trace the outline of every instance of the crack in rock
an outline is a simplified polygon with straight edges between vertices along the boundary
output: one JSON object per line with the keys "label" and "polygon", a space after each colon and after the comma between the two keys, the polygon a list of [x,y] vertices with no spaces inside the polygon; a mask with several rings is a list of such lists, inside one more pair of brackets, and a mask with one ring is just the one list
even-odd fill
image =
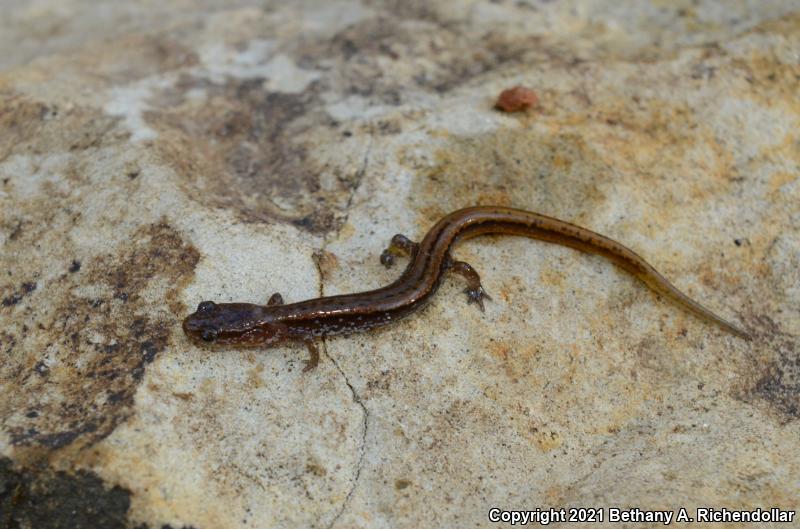
{"label": "crack in rock", "polygon": [[362,410],[362,433],[358,459],[356,466],[355,474],[352,481],[352,485],[338,512],[327,527],[327,529],[332,529],[336,523],[346,510],[358,485],[365,458],[369,413],[367,408],[344,372],[339,365],[328,352],[326,345],[323,345],[325,355],[331,362],[342,376],[352,395],[354,400]]}
{"label": "crack in rock", "polygon": [[[328,351],[324,337],[321,342],[323,352],[342,377],[350,391],[353,399],[362,410],[362,433],[358,459],[351,487],[339,510],[327,526],[327,529],[332,529],[333,527],[346,510],[358,485],[365,458],[369,412],[362,399],[337,361],[332,357]],[[320,296],[324,295],[323,273],[321,269],[319,261],[315,260],[318,271]],[[365,169],[368,152],[365,156]],[[323,252],[326,245],[323,245]]]}
{"label": "crack in rock", "polygon": [[[363,182],[365,176],[374,142],[373,134],[370,133],[369,141],[366,148],[361,166],[356,172],[356,177],[354,181],[344,208],[345,214],[343,219],[333,234],[332,239],[338,238],[342,230],[349,220],[351,206],[357,192]],[[320,281],[320,292],[322,292],[322,284]],[[324,247],[329,243],[327,238]],[[322,277],[321,273],[320,269],[320,277]]]}

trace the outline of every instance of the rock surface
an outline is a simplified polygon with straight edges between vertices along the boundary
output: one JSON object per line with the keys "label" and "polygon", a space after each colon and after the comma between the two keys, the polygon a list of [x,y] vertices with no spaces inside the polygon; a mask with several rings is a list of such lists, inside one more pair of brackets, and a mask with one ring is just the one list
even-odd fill
{"label": "rock surface", "polygon": [[[577,506],[795,508],[800,494],[800,132],[800,3],[782,0],[714,2],[516,2],[219,2],[196,0],[138,3],[43,0],[31,3],[1,2],[0,42],[0,522],[23,527],[391,527],[492,527],[488,509]],[[320,367],[303,375],[301,349],[207,351],[187,343],[178,322],[200,300],[264,302],[276,290],[288,301],[377,287],[399,274],[379,266],[378,255],[396,231],[417,238],[442,215],[461,206],[495,203],[539,211],[593,228],[634,248],[688,294],[750,330],[755,340],[741,341],[665,302],[607,261],[543,243],[505,237],[470,240],[455,252],[479,271],[492,298],[484,315],[464,302],[459,279],[448,280],[425,311],[380,331],[325,341]],[[536,90],[538,108],[506,115],[492,108],[498,93],[517,84]]]}

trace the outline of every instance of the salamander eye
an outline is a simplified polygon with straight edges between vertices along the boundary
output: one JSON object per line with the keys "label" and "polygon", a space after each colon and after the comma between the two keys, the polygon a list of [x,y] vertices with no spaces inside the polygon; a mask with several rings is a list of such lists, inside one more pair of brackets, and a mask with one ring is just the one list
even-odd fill
{"label": "salamander eye", "polygon": [[209,301],[203,301],[198,305],[197,310],[198,313],[207,313],[212,311],[216,306],[215,302]]}
{"label": "salamander eye", "polygon": [[202,331],[201,337],[203,341],[209,342],[213,342],[217,337],[217,331],[213,329],[207,328]]}

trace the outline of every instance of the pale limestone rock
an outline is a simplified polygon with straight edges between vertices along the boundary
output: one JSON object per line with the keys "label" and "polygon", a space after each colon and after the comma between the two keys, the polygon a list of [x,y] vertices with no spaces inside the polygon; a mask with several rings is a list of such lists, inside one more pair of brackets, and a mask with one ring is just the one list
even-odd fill
{"label": "pale limestone rock", "polygon": [[[582,506],[795,508],[800,491],[800,346],[800,99],[800,2],[589,2],[219,2],[188,0],[152,4],[43,0],[30,3],[4,2],[0,28],[0,422],[0,505],[22,527],[51,527],[61,519],[76,527],[437,527],[489,526],[488,509]],[[659,299],[609,262],[560,247],[514,238],[485,238],[465,243],[455,254],[474,265],[493,299],[484,315],[465,303],[459,279],[448,280],[426,310],[383,330],[326,340],[321,366],[302,375],[303,349],[205,351],[188,343],[179,321],[200,299],[264,302],[276,290],[289,301],[378,287],[397,276],[379,265],[378,255],[396,231],[418,239],[438,217],[460,206],[495,203],[532,209],[591,227],[634,248],[687,293],[753,332],[753,342],[738,340]],[[498,93],[519,84],[537,91],[538,108],[507,116],[491,108]]]}

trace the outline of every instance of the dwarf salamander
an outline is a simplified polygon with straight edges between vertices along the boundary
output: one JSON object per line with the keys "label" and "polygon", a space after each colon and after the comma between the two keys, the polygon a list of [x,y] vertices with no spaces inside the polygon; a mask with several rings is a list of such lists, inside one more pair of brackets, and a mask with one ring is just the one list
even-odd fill
{"label": "dwarf salamander", "polygon": [[586,252],[602,255],[643,281],[648,287],[702,318],[741,338],[749,339],[748,333],[710,311],[681,292],[641,257],[625,246],[600,234],[555,218],[528,211],[499,206],[475,206],[452,212],[436,223],[419,243],[413,242],[401,234],[395,235],[379,259],[385,266],[390,267],[398,256],[409,255],[411,259],[402,275],[388,286],[366,292],[322,297],[285,305],[280,294],[274,293],[266,304],[200,302],[196,311],[185,318],[183,324],[184,333],[195,343],[231,346],[268,347],[287,342],[304,342],[311,354],[303,371],[308,371],[317,365],[320,357],[314,340],[325,336],[358,332],[391,323],[423,307],[437,290],[447,271],[458,273],[466,279],[468,302],[475,302],[483,311],[483,300],[489,298],[482,286],[478,273],[467,263],[452,259],[451,248],[459,241],[485,234],[506,234],[523,236],[567,246]]}

